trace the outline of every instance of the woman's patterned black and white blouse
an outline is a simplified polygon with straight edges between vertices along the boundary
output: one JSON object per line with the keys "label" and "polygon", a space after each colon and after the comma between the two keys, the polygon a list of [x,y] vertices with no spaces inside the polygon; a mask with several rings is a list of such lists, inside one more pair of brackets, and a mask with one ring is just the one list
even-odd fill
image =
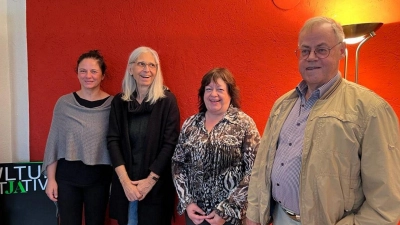
{"label": "woman's patterned black and white blouse", "polygon": [[175,185],[179,199],[178,213],[182,214],[190,203],[195,203],[204,211],[208,214],[215,210],[218,215],[232,224],[241,224],[241,221],[247,208],[247,195],[248,185],[256,153],[260,140],[260,136],[253,119],[237,108],[231,105],[222,120],[216,124],[214,128],[208,133],[205,127],[205,112],[191,116],[184,123],[179,138],[178,144],[172,159],[172,169]]}

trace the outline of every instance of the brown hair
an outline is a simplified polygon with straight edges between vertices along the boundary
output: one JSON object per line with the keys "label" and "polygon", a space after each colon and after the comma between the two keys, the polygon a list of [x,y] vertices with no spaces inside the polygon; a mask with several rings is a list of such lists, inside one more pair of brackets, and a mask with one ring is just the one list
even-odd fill
{"label": "brown hair", "polygon": [[205,74],[202,79],[201,84],[201,85],[198,92],[199,108],[199,112],[206,112],[207,110],[204,100],[205,87],[211,83],[211,81],[217,82],[215,81],[219,78],[221,78],[227,85],[229,97],[230,95],[231,99],[230,105],[231,104],[235,107],[240,108],[239,97],[239,89],[234,78],[232,74],[228,69],[224,68],[214,68]]}
{"label": "brown hair", "polygon": [[107,67],[104,61],[103,57],[100,53],[99,50],[91,50],[85,53],[84,53],[78,58],[77,63],[75,70],[76,73],[78,73],[78,69],[80,62],[87,58],[91,58],[97,61],[98,64],[100,68],[103,75],[104,77],[106,70]]}

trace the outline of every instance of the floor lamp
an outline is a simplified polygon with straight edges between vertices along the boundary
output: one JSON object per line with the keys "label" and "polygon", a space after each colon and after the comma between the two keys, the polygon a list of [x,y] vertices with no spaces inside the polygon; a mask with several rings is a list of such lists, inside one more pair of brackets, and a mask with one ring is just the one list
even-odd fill
{"label": "floor lamp", "polygon": [[[355,61],[355,83],[358,83],[358,69],[359,51],[362,45],[371,38],[375,36],[376,35],[375,31],[376,31],[384,24],[382,23],[360,23],[358,24],[354,24],[344,25],[342,26],[345,36],[345,40],[344,40],[346,44],[355,44],[359,43],[357,49],[356,48]],[[348,51],[346,47],[345,56],[345,65],[344,78],[347,79],[348,54]]]}

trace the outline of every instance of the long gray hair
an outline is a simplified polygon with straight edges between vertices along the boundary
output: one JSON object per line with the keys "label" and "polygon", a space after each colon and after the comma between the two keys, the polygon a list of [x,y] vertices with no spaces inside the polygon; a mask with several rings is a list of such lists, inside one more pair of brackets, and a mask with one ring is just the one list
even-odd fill
{"label": "long gray hair", "polygon": [[132,101],[131,96],[137,89],[137,85],[135,80],[130,72],[130,68],[132,65],[142,53],[149,52],[154,56],[155,62],[157,66],[157,70],[153,81],[149,88],[146,100],[146,102],[150,102],[150,104],[154,104],[158,99],[165,97],[163,83],[163,78],[160,63],[159,57],[156,51],[149,47],[142,46],[137,48],[130,54],[127,65],[124,78],[122,82],[122,93],[123,91],[122,99],[125,101]]}

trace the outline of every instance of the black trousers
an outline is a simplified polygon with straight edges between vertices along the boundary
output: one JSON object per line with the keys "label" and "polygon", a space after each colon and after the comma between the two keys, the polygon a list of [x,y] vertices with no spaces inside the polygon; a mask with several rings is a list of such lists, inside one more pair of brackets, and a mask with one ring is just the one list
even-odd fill
{"label": "black trousers", "polygon": [[109,197],[110,185],[108,184],[98,184],[87,186],[79,186],[68,184],[69,183],[58,182],[58,205],[60,216],[60,225],[82,225],[82,212],[84,208],[85,225],[104,225],[105,221],[105,216]]}

